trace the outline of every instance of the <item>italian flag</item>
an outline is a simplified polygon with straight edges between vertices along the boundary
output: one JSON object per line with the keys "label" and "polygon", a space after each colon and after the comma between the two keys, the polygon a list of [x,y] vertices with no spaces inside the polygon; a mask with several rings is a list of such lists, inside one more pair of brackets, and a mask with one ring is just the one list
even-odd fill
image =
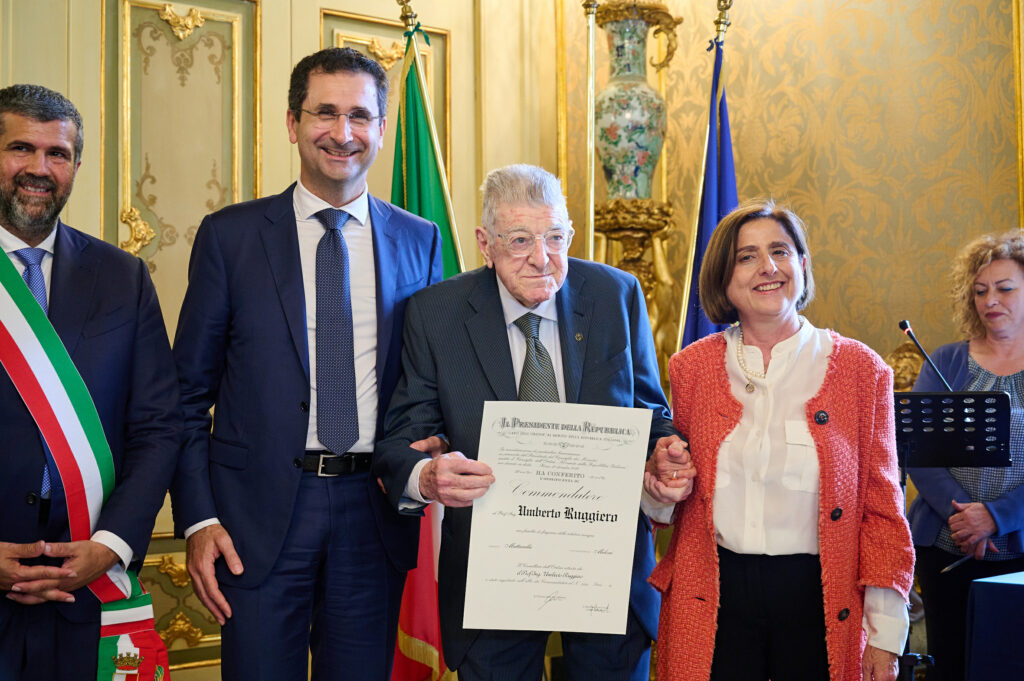
{"label": "italian flag", "polygon": [[[407,41],[401,83],[391,202],[437,224],[441,233],[444,277],[454,276],[464,269],[446,175],[417,44],[417,32],[429,43],[427,36],[418,25],[406,33]],[[436,570],[443,505],[433,503],[428,505],[421,521],[418,566],[408,574],[401,605],[397,643],[391,681],[454,681],[455,673],[447,669],[443,659],[439,621]]]}

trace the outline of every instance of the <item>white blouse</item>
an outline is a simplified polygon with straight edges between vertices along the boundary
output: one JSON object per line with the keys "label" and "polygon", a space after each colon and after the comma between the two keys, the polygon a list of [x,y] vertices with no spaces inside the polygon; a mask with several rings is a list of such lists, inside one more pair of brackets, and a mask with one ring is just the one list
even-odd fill
{"label": "white blouse", "polygon": [[[765,555],[818,554],[818,517],[819,465],[806,414],[806,403],[819,392],[823,384],[833,343],[828,331],[815,328],[802,316],[799,332],[775,345],[765,378],[747,377],[740,368],[736,352],[739,341],[739,327],[726,329],[726,368],[732,394],[744,408],[737,427],[725,439],[718,451],[713,509],[717,544],[735,553]],[[866,586],[863,625],[871,646],[901,655],[910,625],[904,600],[894,589]],[[654,521],[670,525],[676,505],[660,504],[643,491],[641,506]],[[759,348],[744,344],[746,366],[760,374],[764,363]],[[751,393],[745,389],[748,381],[755,387]]]}

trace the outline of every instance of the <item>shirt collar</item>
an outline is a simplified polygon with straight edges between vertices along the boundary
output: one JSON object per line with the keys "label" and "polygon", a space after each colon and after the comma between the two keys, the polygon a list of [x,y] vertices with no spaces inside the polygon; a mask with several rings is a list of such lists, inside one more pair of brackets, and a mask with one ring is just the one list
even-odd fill
{"label": "shirt collar", "polygon": [[528,308],[515,299],[505,286],[500,278],[495,273],[506,326],[510,325],[523,315],[531,312],[544,319],[557,322],[557,309],[555,303],[556,294],[532,308]]}
{"label": "shirt collar", "polygon": [[[6,228],[0,227],[0,246],[2,246],[5,253],[10,253],[14,251],[30,247],[23,240],[8,231]],[[57,228],[56,225],[47,236],[36,248],[41,248],[53,256],[56,236]]]}
{"label": "shirt collar", "polygon": [[306,220],[316,219],[314,214],[326,208],[339,208],[345,211],[361,225],[366,225],[368,221],[368,215],[369,209],[367,188],[354,200],[340,207],[335,207],[312,193],[298,179],[294,195],[294,199],[297,215]]}

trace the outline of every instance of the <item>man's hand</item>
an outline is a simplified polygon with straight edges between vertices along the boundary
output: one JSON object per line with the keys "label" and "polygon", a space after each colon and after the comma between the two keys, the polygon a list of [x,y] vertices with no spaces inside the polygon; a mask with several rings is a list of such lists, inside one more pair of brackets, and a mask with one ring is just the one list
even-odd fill
{"label": "man's hand", "polygon": [[450,444],[439,436],[430,436],[428,438],[414,442],[409,445],[411,448],[421,452],[430,454],[431,458],[436,458],[448,452]]}
{"label": "man's hand", "polygon": [[898,673],[898,656],[893,653],[866,645],[862,659],[862,681],[895,681]]}
{"label": "man's hand", "polygon": [[686,499],[693,491],[693,480],[697,472],[692,462],[687,443],[676,435],[659,439],[651,456],[646,463],[643,482],[644,488],[651,497],[660,503],[677,503]]}
{"label": "man's hand", "polygon": [[42,556],[47,545],[41,540],[30,544],[21,544],[0,542],[0,590],[9,591],[7,598],[23,604],[37,604],[49,600],[73,602],[74,598],[71,594],[59,588],[61,581],[75,577],[74,571],[66,566],[24,565],[20,561]]}
{"label": "man's hand", "polygon": [[954,500],[952,504],[956,512],[948,520],[952,538],[964,553],[979,550],[977,546],[981,542],[980,553],[984,555],[986,540],[995,535],[997,531],[996,524],[988,510],[983,503],[974,502],[962,504]]}
{"label": "man's hand", "polygon": [[203,528],[190,535],[186,544],[186,562],[188,571],[192,579],[195,593],[222,627],[232,614],[230,606],[220,590],[215,573],[214,564],[218,558],[223,558],[232,574],[238,575],[242,573],[244,568],[227,530],[221,524],[215,524]]}
{"label": "man's hand", "polygon": [[[425,439],[419,440],[410,444],[409,447],[418,451],[429,454],[432,458],[436,458],[448,451],[450,445],[447,441],[438,436],[432,436]],[[377,477],[377,482],[378,486],[384,494],[387,494],[387,490],[381,478]]]}
{"label": "man's hand", "polygon": [[422,469],[419,480],[420,493],[425,499],[440,501],[444,506],[457,507],[466,507],[471,505],[474,499],[481,497],[495,480],[490,467],[476,460],[467,459],[460,451],[440,455],[433,459]]}
{"label": "man's hand", "polygon": [[44,543],[43,554],[50,557],[64,558],[61,568],[67,571],[68,575],[57,579],[46,578],[20,582],[12,585],[12,593],[9,598],[23,604],[36,604],[48,601],[73,602],[72,592],[85,586],[108,571],[119,559],[116,553],[103,544],[89,540],[62,543]]}

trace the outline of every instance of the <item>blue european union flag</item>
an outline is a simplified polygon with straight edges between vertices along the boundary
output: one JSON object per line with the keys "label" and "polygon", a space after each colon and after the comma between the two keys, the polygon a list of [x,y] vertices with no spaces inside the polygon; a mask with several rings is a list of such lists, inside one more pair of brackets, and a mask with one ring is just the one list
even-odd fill
{"label": "blue european union flag", "polygon": [[721,219],[738,205],[738,198],[725,88],[720,82],[723,62],[723,43],[713,39],[709,52],[714,47],[715,59],[711,91],[705,165],[700,202],[700,209],[695,240],[693,266],[690,276],[689,298],[685,310],[685,323],[682,336],[681,347],[724,328],[709,321],[699,304],[698,277],[703,259],[711,234]]}

